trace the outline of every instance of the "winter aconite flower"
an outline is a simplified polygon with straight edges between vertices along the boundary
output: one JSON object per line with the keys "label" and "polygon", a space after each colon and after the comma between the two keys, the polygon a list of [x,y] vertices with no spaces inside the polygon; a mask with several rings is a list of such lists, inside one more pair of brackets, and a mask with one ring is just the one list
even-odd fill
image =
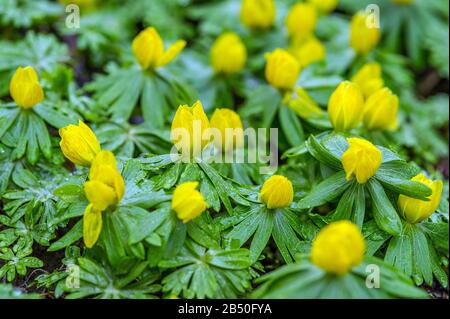
{"label": "winter aconite flower", "polygon": [[274,209],[278,208],[289,207],[293,200],[293,186],[291,181],[285,177],[280,175],[274,175],[267,179],[264,183],[260,191],[260,200],[266,205],[268,209]]}
{"label": "winter aconite flower", "polygon": [[380,89],[384,86],[384,82],[382,76],[381,67],[378,63],[372,62],[374,63],[368,63],[363,66],[351,79],[351,81],[359,85],[361,90],[363,94],[366,98]]}
{"label": "winter aconite flower", "polygon": [[242,0],[240,19],[243,24],[249,28],[254,29],[265,29],[270,27],[274,24],[276,8],[275,5],[274,0]]}
{"label": "winter aconite flower", "polygon": [[279,48],[271,53],[266,53],[266,62],[265,75],[268,82],[274,87],[278,89],[285,90],[292,90],[295,84],[300,73],[300,65],[296,58],[288,52]]}
{"label": "winter aconite flower", "polygon": [[296,57],[300,65],[301,69],[302,69],[315,62],[319,61],[324,60],[326,55],[326,51],[325,47],[318,39],[313,36],[311,36],[301,40],[294,40],[294,43],[291,49],[292,54]]}
{"label": "winter aconite flower", "polygon": [[171,138],[176,148],[185,155],[190,154],[198,155],[206,144],[210,141],[203,138],[204,133],[209,127],[209,120],[205,113],[201,102],[197,101],[192,107],[185,105],[180,105],[177,110],[172,122],[171,131]]}
{"label": "winter aconite flower", "polygon": [[343,275],[349,272],[353,267],[357,266],[363,261],[366,248],[365,240],[358,227],[349,221],[344,220],[331,223],[323,228],[312,242],[311,253],[311,261],[320,268],[330,273],[338,275]]}
{"label": "winter aconite flower", "polygon": [[353,17],[350,24],[350,45],[356,53],[360,54],[364,54],[369,52],[376,47],[379,41],[380,37],[380,30],[379,26],[375,25],[375,21],[371,21],[372,17],[368,15],[363,12],[357,12]]}
{"label": "winter aconite flower", "polygon": [[424,220],[431,216],[435,212],[439,205],[441,198],[443,187],[443,182],[439,180],[437,181],[433,181],[428,179],[422,172],[411,179],[412,181],[419,182],[429,187],[432,191],[432,195],[428,197],[429,201],[425,201],[409,197],[404,195],[400,195],[398,199],[398,204],[400,211],[401,216],[410,223],[414,224]]}
{"label": "winter aconite flower", "polygon": [[337,7],[338,1],[339,0],[308,0],[308,3],[310,3],[314,5],[318,10],[319,11],[324,13],[328,13],[332,11]]}
{"label": "winter aconite flower", "polygon": [[60,145],[62,151],[66,158],[77,165],[89,167],[90,166],[95,157],[101,150],[101,148],[96,136],[90,128],[80,120],[79,121],[78,126],[71,124],[59,130],[59,134],[61,138]]}
{"label": "winter aconite flower", "polygon": [[346,175],[347,180],[350,180],[354,175],[358,183],[363,184],[367,182],[370,178],[374,176],[381,164],[382,158],[382,153],[378,148],[368,141],[360,138],[348,138],[349,147],[343,154],[341,159]]}
{"label": "winter aconite flower", "polygon": [[397,96],[391,92],[391,90],[387,88],[383,88],[374,93],[366,100],[364,110],[363,119],[363,123],[366,128],[370,130],[393,130],[397,128],[397,116],[399,104],[399,100]]}
{"label": "winter aconite flower", "polygon": [[290,36],[294,38],[303,38],[308,36],[313,33],[317,23],[317,14],[316,9],[313,4],[305,3],[298,3],[291,8],[289,12],[285,22]]}
{"label": "winter aconite flower", "polygon": [[289,92],[285,98],[284,103],[293,110],[301,117],[305,119],[319,118],[323,116],[325,112],[320,107],[308,94],[303,88],[296,88],[292,94]]}
{"label": "winter aconite flower", "polygon": [[88,248],[93,247],[100,235],[102,228],[102,212],[117,205],[121,200],[125,191],[125,186],[123,178],[117,168],[116,160],[112,152],[108,151],[100,151],[93,161],[90,170],[89,177],[89,181],[85,182],[84,187],[85,193],[89,203],[85,210],[83,220],[83,236],[85,244]]}
{"label": "winter aconite flower", "polygon": [[184,48],[187,43],[183,40],[178,40],[166,50],[164,48],[164,44],[157,30],[153,27],[149,27],[137,34],[132,43],[132,51],[135,57],[143,69],[155,69],[165,65],[172,61]]}
{"label": "winter aconite flower", "polygon": [[43,101],[44,97],[44,93],[42,88],[39,82],[38,76],[36,72],[33,67],[29,66],[25,67],[18,67],[15,72],[10,82],[10,94],[16,104],[24,109],[28,109]]}
{"label": "winter aconite flower", "polygon": [[177,186],[173,194],[171,205],[171,209],[175,212],[178,218],[184,223],[186,223],[202,214],[207,208],[207,205],[201,193],[197,190],[198,182],[186,182]]}
{"label": "winter aconite flower", "polygon": [[361,121],[364,107],[364,98],[358,85],[349,81],[344,81],[337,87],[330,97],[328,104],[328,111],[330,120],[336,131],[347,131],[357,127]]}
{"label": "winter aconite flower", "polygon": [[231,74],[240,72],[244,68],[247,58],[247,52],[245,46],[237,34],[230,32],[225,33],[218,37],[212,46],[210,54],[211,58],[211,62],[215,72],[220,73]]}
{"label": "winter aconite flower", "polygon": [[215,128],[219,130],[221,134],[221,147],[227,152],[232,151],[234,147],[239,148],[243,146],[244,140],[243,129],[243,125],[240,117],[237,113],[230,109],[223,108],[221,109],[216,109],[213,114],[210,121],[210,127]]}

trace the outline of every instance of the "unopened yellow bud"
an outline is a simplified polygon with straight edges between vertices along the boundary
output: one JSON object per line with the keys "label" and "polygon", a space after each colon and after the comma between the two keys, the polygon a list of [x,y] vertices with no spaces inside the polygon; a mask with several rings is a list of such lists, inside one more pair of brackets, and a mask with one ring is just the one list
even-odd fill
{"label": "unopened yellow bud", "polygon": [[360,54],[364,54],[369,52],[376,47],[380,39],[380,28],[376,24],[372,17],[368,15],[363,12],[357,12],[353,17],[350,24],[350,46],[354,49],[356,53]]}
{"label": "unopened yellow bud", "polygon": [[398,124],[397,117],[399,104],[399,100],[397,96],[391,92],[391,90],[387,88],[383,88],[374,93],[366,100],[363,117],[363,123],[366,128],[370,130],[395,130]]}
{"label": "unopened yellow bud", "polygon": [[166,50],[164,50],[164,43],[156,29],[152,27],[148,27],[137,35],[132,42],[132,50],[135,57],[143,69],[155,69],[165,65],[172,61],[184,48],[187,43],[183,40],[178,40]]}
{"label": "unopened yellow bud", "polygon": [[266,62],[265,75],[268,82],[274,87],[278,89],[285,90],[292,90],[295,85],[300,73],[300,65],[298,61],[291,54],[286,51],[282,49],[277,49],[271,53],[266,54]]}
{"label": "unopened yellow bud", "polygon": [[331,122],[336,131],[348,131],[358,126],[361,121],[364,107],[364,98],[358,85],[348,81],[343,81],[335,90],[330,97],[328,104],[328,113]]}
{"label": "unopened yellow bud", "polygon": [[213,45],[211,49],[211,62],[214,69],[216,73],[223,73],[228,74],[237,73],[241,71],[244,67],[246,62],[247,56],[247,52],[245,46],[237,34],[229,32],[221,35],[216,40]]}
{"label": "unopened yellow bud", "polygon": [[173,142],[179,151],[180,151],[184,154],[193,154],[194,156],[199,154],[209,141],[203,138],[203,134],[210,127],[208,119],[205,113],[201,102],[197,101],[192,107],[185,105],[180,105],[176,113],[172,122],[171,133],[171,137]]}
{"label": "unopened yellow bud", "polygon": [[343,153],[341,161],[345,171],[347,180],[351,179],[355,176],[358,183],[363,184],[367,182],[370,178],[374,176],[381,164],[382,158],[382,153],[378,148],[368,141],[360,138],[348,138],[349,148]]}
{"label": "unopened yellow bud", "polygon": [[207,205],[201,193],[196,189],[198,186],[198,182],[186,182],[177,186],[173,194],[171,206],[172,210],[176,213],[178,218],[184,223],[186,223],[202,214],[207,208]]}
{"label": "unopened yellow bud", "polygon": [[312,34],[313,33],[317,23],[317,14],[316,9],[313,4],[305,3],[298,3],[291,8],[285,22],[288,30],[289,35],[294,38],[303,38]]}
{"label": "unopened yellow bud", "polygon": [[440,203],[443,187],[443,182],[439,180],[437,181],[433,181],[428,179],[422,172],[411,179],[412,181],[419,182],[427,186],[432,190],[432,194],[428,197],[429,201],[425,201],[409,197],[404,195],[400,195],[398,199],[398,204],[400,212],[404,219],[413,224],[420,222],[428,218],[435,212],[438,207]]}
{"label": "unopened yellow bud", "polygon": [[369,97],[371,95],[383,87],[384,83],[382,77],[381,66],[377,63],[366,63],[351,79],[351,81],[358,84],[365,98]]}
{"label": "unopened yellow bud", "polygon": [[274,0],[242,0],[240,19],[243,24],[249,28],[260,29],[265,29],[270,27],[274,24],[276,10]]}
{"label": "unopened yellow bud", "polygon": [[319,105],[313,100],[303,88],[298,88],[292,94],[287,92],[284,103],[298,114],[301,118],[307,119],[322,118],[326,112],[321,109]]}
{"label": "unopened yellow bud", "polygon": [[274,209],[278,208],[289,207],[293,200],[293,195],[294,195],[292,183],[290,180],[283,176],[279,175],[274,175],[267,179],[264,183],[260,191],[260,200],[266,205],[268,209]]}
{"label": "unopened yellow bud", "polygon": [[33,67],[29,66],[25,67],[18,67],[15,72],[10,82],[10,94],[16,104],[24,109],[28,109],[43,101],[44,97],[44,93],[42,88],[39,82],[38,76],[36,72]]}
{"label": "unopened yellow bud", "polygon": [[78,126],[71,124],[59,130],[59,134],[61,138],[60,145],[63,154],[72,162],[77,165],[89,167],[94,159],[101,149],[100,145],[93,131],[85,124],[80,119]]}
{"label": "unopened yellow bud", "polygon": [[315,62],[317,62],[325,59],[326,54],[326,50],[324,45],[316,38],[313,35],[304,39],[296,40],[291,48],[290,52],[296,57],[300,65],[301,69],[302,69]]}
{"label": "unopened yellow bud", "polygon": [[363,261],[366,247],[364,238],[357,226],[349,221],[344,220],[331,223],[323,228],[312,242],[311,255],[311,261],[320,268],[330,273],[338,275],[343,275],[349,272],[353,267],[357,266]]}
{"label": "unopened yellow bud", "polygon": [[213,114],[211,118],[210,125],[211,128],[215,128],[219,130],[221,134],[221,147],[227,152],[232,151],[234,147],[238,148],[242,147],[244,143],[243,126],[242,122],[238,114],[232,110],[224,108],[220,109],[216,109]]}

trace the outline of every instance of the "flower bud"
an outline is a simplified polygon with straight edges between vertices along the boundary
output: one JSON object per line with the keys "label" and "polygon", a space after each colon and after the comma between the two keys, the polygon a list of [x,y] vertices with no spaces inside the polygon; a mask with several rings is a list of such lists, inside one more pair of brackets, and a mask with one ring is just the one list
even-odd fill
{"label": "flower bud", "polygon": [[266,53],[266,62],[265,75],[268,82],[274,87],[278,89],[287,90],[293,89],[299,76],[300,72],[300,65],[293,55],[282,49],[277,49],[271,53]]}
{"label": "flower bud", "polygon": [[286,19],[285,23],[288,30],[289,35],[294,38],[303,38],[313,33],[316,26],[317,20],[317,14],[316,9],[313,4],[305,3],[298,3],[291,8]]}
{"label": "flower bud", "polygon": [[90,203],[86,208],[83,218],[83,238],[86,246],[89,248],[93,247],[100,235],[102,228],[102,212],[110,207],[116,206],[121,200],[125,191],[125,184],[123,178],[117,168],[116,160],[113,153],[109,151],[100,151],[92,162],[89,175],[89,181],[85,182],[84,187],[86,196]]}
{"label": "flower bud", "polygon": [[243,24],[249,28],[260,29],[265,29],[270,27],[273,25],[275,18],[275,10],[276,12],[275,4],[273,0],[242,0],[240,19]]}
{"label": "flower bud", "polygon": [[237,34],[229,32],[221,35],[217,38],[212,47],[210,52],[212,65],[216,73],[223,73],[228,74],[239,73],[244,67],[246,62],[247,56],[247,52],[245,46]]}
{"label": "flower bud", "polygon": [[308,3],[310,3],[314,5],[317,9],[319,11],[323,13],[328,13],[332,11],[337,7],[338,1],[339,0],[308,0]]}
{"label": "flower bud", "polygon": [[186,223],[202,214],[207,208],[207,205],[201,193],[196,189],[198,186],[198,182],[186,182],[177,186],[173,194],[171,205],[171,209],[175,212],[178,218],[184,223]]}
{"label": "flower bud", "polygon": [[384,83],[381,72],[381,66],[377,63],[367,63],[352,77],[351,81],[358,84],[365,98],[369,97],[371,95],[383,87]]}
{"label": "flower bud", "polygon": [[297,88],[293,94],[289,93],[286,96],[284,102],[287,106],[293,110],[302,118],[307,119],[322,118],[325,113],[320,107],[308,94],[303,88]]}
{"label": "flower bud", "polygon": [[399,104],[399,100],[397,96],[391,92],[391,90],[387,88],[383,88],[374,93],[366,101],[363,116],[363,123],[366,128],[370,130],[395,130],[398,124],[397,117]]}
{"label": "flower bud", "polygon": [[295,56],[299,63],[301,68],[302,69],[315,62],[317,62],[325,59],[326,51],[325,47],[318,39],[313,36],[300,40],[294,41],[294,44],[290,50],[294,56]]}
{"label": "flower bud", "polygon": [[345,171],[347,180],[350,180],[354,175],[356,178],[358,183],[363,184],[367,182],[370,178],[374,176],[381,164],[382,158],[382,153],[378,148],[368,141],[360,138],[348,138],[349,148],[343,153],[341,161]]}
{"label": "flower bud", "polygon": [[327,224],[318,234],[312,243],[311,254],[311,261],[320,268],[330,273],[338,275],[343,275],[349,272],[353,267],[357,266],[363,261],[366,248],[366,244],[363,236],[357,226],[349,221],[344,220]]}
{"label": "flower bud", "polygon": [[278,208],[289,207],[293,200],[293,187],[291,181],[285,177],[280,175],[274,175],[267,179],[264,183],[260,191],[260,200],[266,205],[268,209],[274,209]]}
{"label": "flower bud", "polygon": [[375,21],[370,21],[371,17],[363,12],[357,12],[353,17],[350,24],[350,46],[354,49],[356,53],[360,54],[364,54],[369,52],[376,47],[379,41],[380,37],[380,31],[379,27],[375,26]]}
{"label": "flower bud", "polygon": [[100,153],[101,148],[96,136],[91,129],[80,120],[79,121],[78,126],[71,124],[59,130],[59,134],[61,138],[60,145],[62,151],[66,158],[77,165],[89,167],[99,151]]}
{"label": "flower bud", "polygon": [[232,151],[234,147],[238,148],[242,147],[244,143],[243,126],[240,117],[237,113],[229,109],[224,108],[220,109],[216,109],[214,112],[210,122],[210,127],[218,129],[220,131],[221,135],[220,147],[224,149],[226,153],[227,152]]}
{"label": "flower bud", "polygon": [[199,154],[209,141],[203,138],[204,132],[210,128],[209,121],[205,113],[201,102],[197,101],[192,107],[185,105],[180,105],[176,113],[172,122],[171,133],[171,138],[176,148],[184,154],[192,154],[195,156]]}
{"label": "flower bud", "polygon": [[43,101],[44,97],[44,93],[42,88],[39,82],[38,76],[36,72],[33,67],[29,66],[25,67],[18,67],[15,72],[10,82],[10,94],[16,104],[20,107],[27,109],[31,108],[37,104]]}
{"label": "flower bud", "polygon": [[330,97],[328,104],[328,111],[330,120],[336,131],[348,131],[358,126],[361,121],[364,107],[364,98],[358,85],[348,81],[344,81],[337,87]]}
{"label": "flower bud", "polygon": [[398,207],[399,207],[401,216],[410,223],[414,224],[422,221],[428,218],[435,212],[438,207],[440,202],[443,189],[443,182],[439,180],[440,181],[433,181],[428,179],[422,172],[411,179],[412,181],[419,182],[427,186],[432,190],[432,194],[428,197],[429,201],[425,201],[418,199],[412,198],[404,195],[400,195],[398,199]]}
{"label": "flower bud", "polygon": [[172,61],[184,48],[187,43],[183,40],[178,40],[165,51],[164,48],[164,43],[156,29],[152,27],[148,27],[137,35],[132,42],[132,51],[135,57],[143,69],[155,69],[165,65]]}

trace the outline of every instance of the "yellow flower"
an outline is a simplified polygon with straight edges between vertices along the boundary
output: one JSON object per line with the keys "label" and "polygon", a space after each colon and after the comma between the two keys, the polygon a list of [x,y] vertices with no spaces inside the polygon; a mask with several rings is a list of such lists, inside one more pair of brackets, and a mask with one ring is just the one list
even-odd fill
{"label": "yellow flower", "polygon": [[401,5],[409,5],[414,1],[412,0],[391,0],[394,4]]}
{"label": "yellow flower", "polygon": [[365,98],[366,98],[380,89],[384,86],[384,82],[382,78],[381,66],[377,63],[366,63],[351,79],[351,81],[359,85],[362,92]]}
{"label": "yellow flower", "polygon": [[61,138],[60,145],[63,154],[72,162],[77,165],[89,167],[90,166],[95,157],[101,150],[100,145],[95,135],[89,127],[80,120],[79,121],[78,126],[71,124],[59,130],[59,134]]}
{"label": "yellow flower", "polygon": [[184,223],[186,223],[202,214],[207,208],[207,205],[201,193],[196,189],[198,186],[198,182],[186,182],[177,186],[173,194],[171,205],[171,209],[175,212],[178,218]]}
{"label": "yellow flower", "polygon": [[397,120],[397,116],[399,104],[399,100],[397,96],[391,92],[391,90],[387,88],[383,88],[374,93],[366,100],[363,115],[363,123],[366,128],[370,130],[395,130],[398,124]]}
{"label": "yellow flower", "polygon": [[364,98],[358,85],[349,81],[343,81],[335,90],[330,97],[328,104],[328,111],[330,120],[336,131],[348,131],[358,126],[361,121],[364,107]]}
{"label": "yellow flower", "polygon": [[424,174],[420,173],[411,179],[412,181],[419,182],[427,186],[432,190],[432,194],[428,197],[429,201],[424,201],[406,196],[401,194],[398,199],[398,205],[400,209],[400,213],[404,219],[413,224],[420,222],[428,218],[435,212],[439,205],[441,198],[443,187],[443,182],[439,180],[440,181],[433,181],[427,178]]}
{"label": "yellow flower", "polygon": [[28,109],[43,101],[44,97],[44,93],[42,88],[39,82],[38,76],[36,72],[32,66],[28,66],[26,67],[18,67],[15,72],[10,82],[10,94],[13,99],[17,105],[23,108]]}
{"label": "yellow flower", "polygon": [[358,183],[363,184],[373,176],[374,176],[381,164],[382,158],[382,154],[380,150],[368,141],[360,138],[348,138],[349,147],[343,154],[341,159],[346,175],[347,180],[350,180],[355,175]]}
{"label": "yellow flower", "polygon": [[165,51],[164,48],[164,43],[156,29],[152,27],[148,27],[137,35],[132,42],[132,50],[135,57],[144,70],[149,68],[154,69],[165,65],[172,61],[184,48],[187,43],[183,40],[178,40]]}
{"label": "yellow flower", "polygon": [[276,12],[275,4],[273,0],[242,0],[240,19],[243,24],[249,28],[261,29],[265,29],[272,26],[274,22],[275,18],[275,10]]}
{"label": "yellow flower", "polygon": [[370,17],[363,12],[357,12],[353,17],[350,24],[350,46],[354,49],[356,53],[360,54],[364,54],[369,52],[376,47],[379,41],[380,37],[380,29],[374,25],[371,25]]}
{"label": "yellow flower", "polygon": [[210,125],[211,128],[215,128],[219,130],[221,134],[221,147],[227,152],[232,151],[234,146],[238,148],[242,147],[244,143],[243,126],[242,122],[239,115],[231,109],[221,108],[223,109],[216,109],[213,114],[211,118]]}
{"label": "yellow flower", "polygon": [[294,87],[298,77],[300,73],[300,65],[298,61],[291,54],[284,50],[279,48],[271,53],[266,53],[266,62],[265,75],[268,82],[274,87],[280,89],[286,90],[290,90]]}
{"label": "yellow flower", "polygon": [[195,156],[199,154],[205,145],[208,144],[209,140],[203,138],[204,132],[210,128],[209,121],[205,113],[202,105],[200,101],[197,101],[192,107],[185,105],[180,105],[176,113],[172,122],[171,133],[171,137],[173,142],[179,151],[186,155],[191,153]]}
{"label": "yellow flower", "polygon": [[296,57],[300,65],[301,69],[302,69],[311,64],[315,62],[320,61],[325,59],[326,51],[325,47],[318,39],[313,36],[307,38],[295,41],[291,49],[292,54]]}
{"label": "yellow flower", "polygon": [[330,273],[338,275],[343,275],[349,272],[353,267],[357,266],[363,261],[366,248],[366,244],[363,236],[357,226],[349,221],[344,220],[331,223],[323,228],[312,242],[311,255],[311,261],[320,268]]}
{"label": "yellow flower", "polygon": [[228,74],[237,73],[241,71],[244,67],[246,62],[247,56],[247,52],[245,46],[237,34],[231,32],[226,33],[218,37],[212,46],[210,54],[211,58],[211,62],[214,69],[216,73],[223,73]]}
{"label": "yellow flower", "polygon": [[280,175],[274,175],[267,179],[264,183],[260,191],[260,200],[266,205],[268,209],[274,209],[278,208],[289,207],[293,200],[293,187],[291,181],[285,177]]}
{"label": "yellow flower", "polygon": [[317,20],[317,14],[316,9],[313,4],[305,3],[299,3],[294,5],[289,12],[285,22],[288,32],[291,37],[298,38],[302,38],[309,35],[313,33],[316,26]]}
{"label": "yellow flower", "polygon": [[308,2],[314,5],[318,10],[319,11],[324,13],[328,13],[332,11],[337,7],[338,1],[339,0],[308,0]]}
{"label": "yellow flower", "polygon": [[325,113],[319,106],[308,94],[303,88],[297,88],[293,94],[287,92],[284,102],[287,106],[296,112],[301,118],[308,119],[319,118],[323,117]]}
{"label": "yellow flower", "polygon": [[84,187],[85,193],[89,203],[85,210],[83,218],[83,236],[85,244],[88,248],[93,247],[100,235],[102,228],[102,212],[108,208],[113,207],[119,203],[123,196],[125,191],[125,186],[123,178],[117,168],[116,160],[112,152],[108,151],[100,151],[95,158],[92,163],[89,175],[89,181],[85,182]]}

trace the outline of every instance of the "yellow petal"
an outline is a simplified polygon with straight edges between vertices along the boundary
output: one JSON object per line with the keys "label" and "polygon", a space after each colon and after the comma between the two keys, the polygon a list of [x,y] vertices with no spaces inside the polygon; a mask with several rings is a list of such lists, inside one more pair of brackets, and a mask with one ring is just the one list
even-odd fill
{"label": "yellow petal", "polygon": [[160,58],[157,63],[157,66],[163,66],[169,63],[176,58],[185,47],[186,45],[186,41],[182,40],[178,40],[168,48]]}
{"label": "yellow petal", "polygon": [[93,206],[95,210],[101,211],[105,210],[108,206],[115,205],[118,201],[117,194],[113,187],[107,185],[101,182],[93,180],[95,181],[89,181],[84,184],[84,188],[86,196],[89,201]]}
{"label": "yellow petal", "polygon": [[290,180],[283,176],[279,175],[274,175],[267,179],[264,183],[261,189],[260,194],[260,200],[266,205],[268,209],[274,209],[278,208],[289,207],[293,200],[293,195],[294,195],[292,183]]}
{"label": "yellow petal", "polygon": [[176,213],[178,217],[184,224],[200,215],[207,209],[207,205],[201,193],[196,189],[198,186],[198,182],[186,182],[177,186],[173,194],[172,199],[171,208]]}
{"label": "yellow petal", "polygon": [[36,72],[31,66],[23,67],[18,67],[10,82],[10,94],[13,99],[18,106],[28,109],[39,103],[43,101],[44,97],[44,93],[42,88],[39,82],[38,76]]}
{"label": "yellow petal", "polygon": [[95,210],[92,204],[89,204],[86,208],[83,218],[83,237],[86,247],[91,248],[95,245],[100,235],[102,228],[102,212],[98,210]]}

